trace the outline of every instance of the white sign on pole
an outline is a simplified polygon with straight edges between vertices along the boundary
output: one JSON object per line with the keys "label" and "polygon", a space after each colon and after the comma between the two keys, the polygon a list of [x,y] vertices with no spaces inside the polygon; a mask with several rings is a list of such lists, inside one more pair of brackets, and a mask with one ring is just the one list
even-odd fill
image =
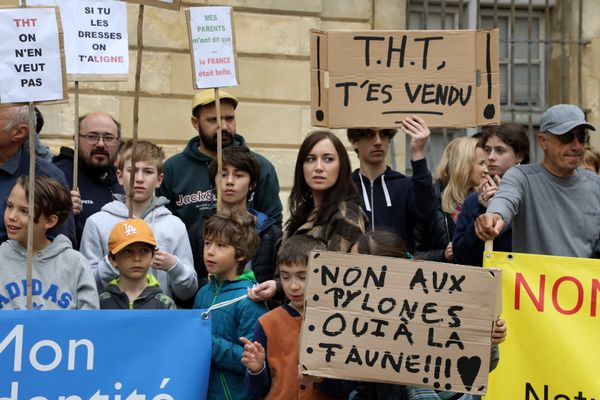
{"label": "white sign on pole", "polygon": [[192,67],[194,75],[194,89],[234,86],[238,85],[235,48],[231,7],[191,7],[187,12],[190,37],[190,47],[192,51]]}
{"label": "white sign on pole", "polygon": [[65,96],[65,72],[63,67],[62,50],[60,40],[59,22],[57,16],[57,8],[28,8],[0,9],[0,76],[0,103],[63,100]]}
{"label": "white sign on pole", "polygon": [[129,59],[127,22],[127,6],[125,2],[109,0],[28,0],[27,5],[56,5],[60,7],[61,18],[65,35],[65,47],[67,66],[67,72],[71,80],[128,80]]}

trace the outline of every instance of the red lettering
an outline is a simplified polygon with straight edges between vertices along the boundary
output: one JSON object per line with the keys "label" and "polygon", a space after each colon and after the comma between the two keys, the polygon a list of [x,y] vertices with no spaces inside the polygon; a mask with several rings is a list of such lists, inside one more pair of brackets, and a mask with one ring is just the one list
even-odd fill
{"label": "red lettering", "polygon": [[[583,303],[583,287],[581,283],[577,278],[570,276],[563,276],[556,281],[553,286],[552,293],[552,301],[555,309],[562,314],[569,315],[576,313],[579,311]],[[565,309],[559,304],[558,299],[558,290],[561,284],[566,281],[569,281],[574,283],[577,287],[578,292],[577,301],[574,307],[570,310]]]}
{"label": "red lettering", "polygon": [[600,292],[600,281],[597,279],[593,279],[592,282],[592,286],[591,291],[592,289],[591,298],[591,305],[590,316],[595,317],[597,314],[597,293]]}
{"label": "red lettering", "polygon": [[544,310],[544,297],[545,279],[545,275],[540,275],[540,284],[538,292],[538,298],[536,299],[530,287],[521,273],[517,272],[516,274],[515,291],[515,304],[514,306],[516,310],[520,310],[520,305],[521,293],[520,289],[522,285],[529,297],[535,306],[538,311],[543,312]]}

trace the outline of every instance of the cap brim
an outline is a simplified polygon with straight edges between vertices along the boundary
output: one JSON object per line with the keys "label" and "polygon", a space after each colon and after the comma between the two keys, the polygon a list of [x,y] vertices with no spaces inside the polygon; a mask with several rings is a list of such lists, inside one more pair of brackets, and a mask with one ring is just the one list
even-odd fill
{"label": "cap brim", "polygon": [[129,245],[133,243],[145,243],[150,245],[156,248],[157,244],[157,242],[149,239],[146,240],[138,238],[132,238],[132,239],[125,241],[121,243],[117,246],[110,250],[110,252],[114,255],[116,254]]}
{"label": "cap brim", "polygon": [[562,124],[557,127],[547,130],[551,133],[557,135],[562,135],[566,133],[579,126],[583,126],[588,129],[596,131],[596,128],[591,124],[586,122],[576,121],[570,121]]}

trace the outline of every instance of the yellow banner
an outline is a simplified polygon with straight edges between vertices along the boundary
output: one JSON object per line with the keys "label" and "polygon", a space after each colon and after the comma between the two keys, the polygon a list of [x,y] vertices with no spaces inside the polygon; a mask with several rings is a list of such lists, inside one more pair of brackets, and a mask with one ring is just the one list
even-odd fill
{"label": "yellow banner", "polygon": [[492,252],[484,256],[484,266],[502,269],[503,318],[507,321],[508,331],[506,342],[500,345],[500,365],[490,374],[487,400],[585,400],[600,399],[600,303],[600,260],[512,253]]}

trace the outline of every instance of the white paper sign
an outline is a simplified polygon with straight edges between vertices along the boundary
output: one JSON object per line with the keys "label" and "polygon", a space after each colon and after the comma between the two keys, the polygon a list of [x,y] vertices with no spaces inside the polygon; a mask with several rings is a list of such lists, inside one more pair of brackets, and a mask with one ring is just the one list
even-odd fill
{"label": "white paper sign", "polygon": [[190,35],[193,63],[195,88],[212,88],[238,85],[235,60],[235,53],[233,37],[232,11],[231,7],[191,7],[189,11]]}
{"label": "white paper sign", "polygon": [[128,35],[127,30],[127,7],[125,2],[109,0],[28,0],[27,5],[56,5],[60,7],[61,17],[63,25],[67,68],[67,72],[72,80],[87,80],[80,75],[94,75],[97,80],[127,80],[129,67]]}
{"label": "white paper sign", "polygon": [[55,8],[19,8],[15,9],[0,9],[0,65],[0,103],[60,100],[64,99],[63,86],[63,78],[57,14]]}

